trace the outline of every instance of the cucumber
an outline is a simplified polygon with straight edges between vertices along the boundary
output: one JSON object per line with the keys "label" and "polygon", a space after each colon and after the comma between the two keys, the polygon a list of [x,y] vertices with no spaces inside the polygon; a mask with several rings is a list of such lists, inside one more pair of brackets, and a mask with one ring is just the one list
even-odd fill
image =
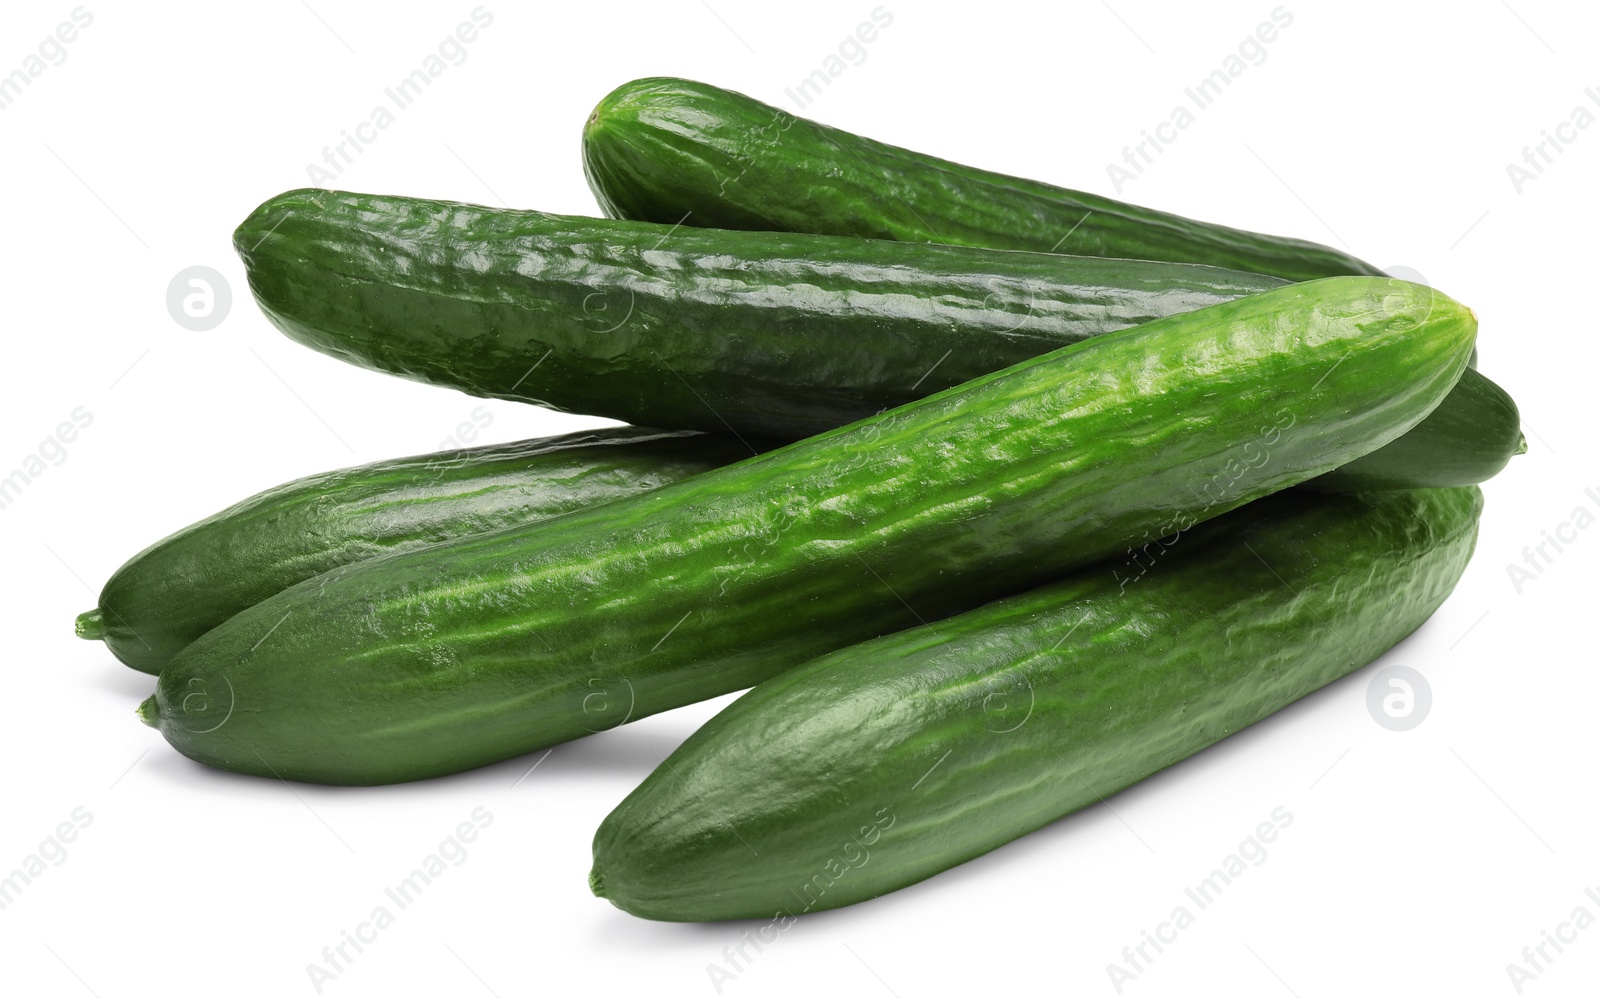
{"label": "cucumber", "polygon": [[626,83],[603,99],[588,119],[583,136],[584,169],[601,209],[612,217],[727,229],[808,232],[1098,256],[1201,263],[1301,280],[1334,275],[1379,275],[1381,270],[1339,250],[1306,241],[1266,235],[1195,221],[1094,195],[968,167],[831,128],[722,88],[681,79],[649,78]]}
{"label": "cucumber", "polygon": [[745,687],[828,651],[1020,591],[1146,537],[1158,537],[1337,467],[1393,439],[1431,411],[1461,374],[1477,328],[1470,311],[1420,285],[1355,276],[1284,287],[1078,343],[834,431],[636,496],[547,521],[334,569],[257,603],[195,640],[170,663],[141,712],[180,752],[216,767],[295,780],[358,784],[418,779],[491,763],[659,711]]}
{"label": "cucumber", "polygon": [[939,623],[840,650],[758,685],[701,727],[604,820],[594,840],[591,889],[631,914],[680,921],[791,917],[870,899],[957,866],[1168,767],[1375,659],[1422,624],[1456,585],[1474,546],[1482,494],[1468,487],[1338,496],[1283,492],[1202,526],[1199,536],[1164,539],[1147,574],[1133,582],[1105,562],[1044,588]]}
{"label": "cucumber", "polygon": [[[487,396],[514,399],[641,424],[796,439],[828,430],[1092,336],[1285,285],[1284,280],[1190,264],[1104,259],[821,236],[698,230],[317,190],[291,192],[269,200],[239,227],[235,240],[257,299],[270,319],[295,340],[354,363]],[[1513,406],[1509,424],[1461,442],[1448,436],[1464,429],[1461,422],[1417,427],[1404,461],[1415,466],[1414,486],[1432,485],[1425,457],[1434,450],[1482,451],[1483,479],[1504,465],[1517,429]]]}
{"label": "cucumber", "polygon": [[1362,490],[1465,486],[1486,481],[1502,470],[1513,456],[1527,452],[1517,406],[1506,391],[1470,366],[1439,406],[1409,432],[1380,449],[1304,484],[1306,488],[1330,492],[1353,492]]}
{"label": "cucumber", "polygon": [[[1297,280],[1337,274],[1380,274],[1379,269],[1331,248],[1196,222],[1098,197],[965,167],[821,125],[731,91],[683,79],[651,78],[624,84],[601,101],[587,122],[583,146],[586,175],[603,211],[615,218],[740,230],[772,230],[958,244],[971,247],[1203,263]],[[1338,491],[1464,485],[1487,481],[1525,448],[1516,406],[1503,390],[1472,370],[1438,413],[1392,446],[1319,481],[1318,488]]]}
{"label": "cucumber", "polygon": [[256,299],[270,320],[296,341],[349,362],[483,396],[510,399],[637,424],[800,439],[853,421],[1088,337],[1280,286],[1271,278],[1191,265],[1086,259],[820,236],[713,231],[551,215],[425,200],[309,190],[283,193],[260,206],[234,233]]}
{"label": "cucumber", "polygon": [[79,637],[104,640],[114,656],[135,669],[156,674],[187,644],[240,611],[292,585],[333,568],[387,553],[412,550],[467,534],[538,521],[651,489],[751,455],[739,441],[686,431],[664,431],[627,427],[450,451],[374,463],[298,479],[260,493],[159,541],[115,571],[101,592],[97,607],[76,619]]}

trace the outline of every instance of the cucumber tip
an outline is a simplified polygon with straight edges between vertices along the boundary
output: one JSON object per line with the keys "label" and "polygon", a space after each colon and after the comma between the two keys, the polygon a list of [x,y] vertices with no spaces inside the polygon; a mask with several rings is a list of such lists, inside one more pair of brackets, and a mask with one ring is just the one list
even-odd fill
{"label": "cucumber tip", "polygon": [[77,616],[75,620],[75,631],[78,637],[87,640],[102,640],[104,636],[104,626],[103,617],[100,609],[96,607]]}
{"label": "cucumber tip", "polygon": [[591,871],[588,878],[588,883],[591,891],[596,897],[605,898],[605,881],[603,873],[599,867],[595,866]]}
{"label": "cucumber tip", "polygon": [[159,727],[159,709],[156,697],[153,695],[140,703],[137,709],[138,716],[143,723],[151,727]]}

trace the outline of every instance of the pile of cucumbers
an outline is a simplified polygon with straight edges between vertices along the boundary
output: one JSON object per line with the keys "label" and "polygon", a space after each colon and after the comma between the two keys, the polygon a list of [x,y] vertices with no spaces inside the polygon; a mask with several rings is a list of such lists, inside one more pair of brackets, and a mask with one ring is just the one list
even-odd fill
{"label": "pile of cucumbers", "polygon": [[1118,791],[1374,660],[1424,622],[1452,590],[1473,551],[1484,482],[1524,448],[1515,403],[1474,367],[1477,317],[1446,295],[1314,243],[1244,232],[939,160],[810,122],[732,92],[679,79],[644,79],[607,95],[584,126],[583,163],[605,219],[324,190],[293,190],[262,203],[234,233],[259,308],[290,338],[353,363],[469,393],[624,421],[625,427],[385,461],[301,479],[251,497],[149,547],[117,570],[76,630],[160,681],[138,714],[192,760],[241,773],[349,786],[409,781],[475,768],[741,688],[753,688],[695,733],[601,823],[590,886],[628,912],[666,921],[791,916],[868,899],[948,869]]}

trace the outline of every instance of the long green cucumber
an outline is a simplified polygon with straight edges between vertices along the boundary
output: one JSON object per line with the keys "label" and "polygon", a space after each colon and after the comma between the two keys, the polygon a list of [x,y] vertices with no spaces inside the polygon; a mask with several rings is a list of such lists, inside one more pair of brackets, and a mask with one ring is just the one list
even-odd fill
{"label": "long green cucumber", "polygon": [[802,118],[732,91],[683,79],[646,78],[623,85],[603,99],[587,121],[583,137],[584,169],[600,206],[611,217],[728,229],[808,232],[1098,256],[1201,263],[1301,280],[1342,274],[1377,275],[1383,272],[1345,252],[1307,241],[1260,234],[1192,220],[1103,197],[973,168],[882,143]]}
{"label": "long green cucumber", "polygon": [[1087,259],[821,236],[700,230],[404,198],[305,189],[281,194],[260,206],[234,234],[256,300],[271,321],[296,341],[357,364],[483,396],[511,399],[638,424],[800,439],[851,422],[1085,338],[1276,287],[1272,278],[1192,265]]}
{"label": "long green cucumber", "polygon": [[[957,244],[974,247],[1203,263],[1297,279],[1327,275],[1381,273],[1369,265],[1327,247],[1205,224],[1076,192],[970,168],[829,128],[728,90],[681,79],[651,78],[627,83],[602,100],[586,124],[583,149],[586,172],[601,208],[611,217],[742,230],[777,230]],[[1486,481],[1525,448],[1516,406],[1505,392],[1474,370],[1438,412],[1393,446],[1322,479],[1318,488],[1343,491],[1464,485]]]}
{"label": "long green cucumber", "polygon": [[[637,423],[793,439],[822,432],[1083,339],[1284,285],[1280,279],[1189,264],[1091,258],[825,236],[713,231],[485,208],[452,203],[318,191],[295,191],[267,201],[240,226],[235,238],[257,300],[269,318],[295,340],[362,365],[487,396],[515,399]],[[1501,438],[1434,442],[1434,425],[1423,423],[1407,454],[1425,455],[1437,447],[1484,451],[1485,479],[1505,463]],[[1436,485],[1422,461],[1408,485]]]}
{"label": "long green cucumber", "polygon": [[824,652],[1020,591],[1148,536],[1158,537],[1337,467],[1392,440],[1432,410],[1459,376],[1476,335],[1471,311],[1425,288],[1390,279],[1338,278],[1281,288],[1081,342],[837,430],[634,497],[547,521],[332,570],[257,603],[188,645],[168,666],[141,714],[187,756],[226,769],[327,783],[379,783],[429,777],[497,761],[645,715],[748,686]]}
{"label": "long green cucumber", "polygon": [[790,917],[874,898],[968,861],[1168,767],[1370,662],[1420,626],[1455,587],[1474,546],[1482,493],[1468,487],[1334,497],[1289,490],[1203,525],[1199,536],[1166,539],[1145,575],[1131,583],[1104,562],[1047,587],[940,622],[837,651],[760,684],[701,727],[603,821],[594,840],[593,891],[636,916],[676,921]]}
{"label": "long green cucumber", "polygon": [[259,493],[153,544],[120,567],[103,587],[96,608],[78,617],[77,632],[83,638],[102,639],[117,658],[135,669],[156,674],[187,644],[240,611],[292,585],[339,566],[393,552],[408,551],[466,535],[549,518],[651,489],[749,456],[752,452],[738,441],[687,431],[663,431],[626,427],[448,451],[369,464],[301,478]]}

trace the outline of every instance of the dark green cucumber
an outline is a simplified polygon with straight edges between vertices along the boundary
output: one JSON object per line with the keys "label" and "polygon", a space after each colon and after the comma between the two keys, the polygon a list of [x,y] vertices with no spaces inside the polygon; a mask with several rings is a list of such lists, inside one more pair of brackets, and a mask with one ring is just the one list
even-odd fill
{"label": "dark green cucumber", "polygon": [[347,361],[478,395],[517,400],[644,425],[800,438],[831,429],[1079,340],[1278,286],[1271,278],[1191,265],[1091,259],[807,235],[726,232],[550,215],[435,201],[308,190],[285,193],[264,203],[239,228],[234,239],[260,307],[290,338]]}
{"label": "dark green cucumber", "polygon": [[228,770],[328,783],[378,783],[422,778],[494,762],[662,710],[748,686],[821,653],[1025,589],[1146,537],[1158,537],[1335,468],[1394,439],[1433,409],[1461,374],[1477,328],[1469,310],[1423,287],[1389,279],[1338,278],[1290,286],[1090,339],[840,429],[643,494],[548,521],[334,569],[243,610],[178,653],[141,711],[183,754]]}
{"label": "dark green cucumber", "polygon": [[728,90],[683,79],[648,78],[625,84],[603,99],[587,121],[583,142],[584,169],[600,206],[611,217],[729,229],[807,232],[1099,256],[1202,263],[1299,280],[1335,275],[1378,275],[1382,271],[1344,252],[1307,241],[1259,234],[1192,220],[1093,195],[969,167],[886,144],[813,122]]}
{"label": "dark green cucumber", "polygon": [[[271,320],[296,340],[355,363],[484,395],[532,402],[644,424],[796,438],[822,432],[1085,338],[1281,286],[1283,280],[1189,264],[1090,258],[836,237],[699,230],[323,191],[297,191],[271,199],[242,224],[235,237],[258,301]],[[1407,455],[1440,449],[1483,450],[1486,478],[1505,463],[1500,439],[1433,442],[1434,426],[1424,423]],[[1435,484],[1420,464],[1413,486]]]}
{"label": "dark green cucumber", "polygon": [[1309,488],[1332,492],[1349,492],[1365,490],[1463,486],[1484,482],[1499,472],[1514,455],[1526,453],[1527,445],[1520,428],[1519,409],[1506,391],[1470,366],[1442,403],[1411,431],[1380,449],[1305,484]]}
{"label": "dark green cucumber", "polygon": [[[583,158],[591,186],[604,212],[617,218],[742,230],[775,230],[955,244],[973,247],[1204,263],[1298,280],[1331,274],[1380,274],[1368,264],[1326,247],[1200,223],[1101,198],[974,169],[852,135],[717,87],[680,79],[652,78],[627,83],[605,98],[587,121]],[[1516,406],[1503,390],[1471,370],[1440,411],[1392,446],[1319,481],[1319,488],[1338,491],[1465,485],[1486,481],[1524,448]]]}
{"label": "dark green cucumber", "polygon": [[549,518],[651,489],[749,456],[752,452],[738,441],[687,431],[664,431],[627,427],[450,451],[374,463],[298,479],[262,492],[157,542],[120,567],[102,589],[97,607],[77,618],[79,636],[103,639],[116,657],[136,669],[156,674],[187,644],[240,611],[292,585],[333,568],[387,553],[412,550],[466,535]]}
{"label": "dark green cucumber", "polygon": [[1204,525],[1197,535],[1165,540],[1146,575],[1131,584],[1105,562],[1020,597],[997,602],[940,623],[840,650],[758,685],[699,729],[605,819],[595,838],[591,888],[631,914],[674,921],[791,917],[871,899],[968,861],[1170,766],[1375,659],[1422,624],[1456,585],[1473,549],[1482,493],[1471,487],[1341,496],[1283,492]]}

